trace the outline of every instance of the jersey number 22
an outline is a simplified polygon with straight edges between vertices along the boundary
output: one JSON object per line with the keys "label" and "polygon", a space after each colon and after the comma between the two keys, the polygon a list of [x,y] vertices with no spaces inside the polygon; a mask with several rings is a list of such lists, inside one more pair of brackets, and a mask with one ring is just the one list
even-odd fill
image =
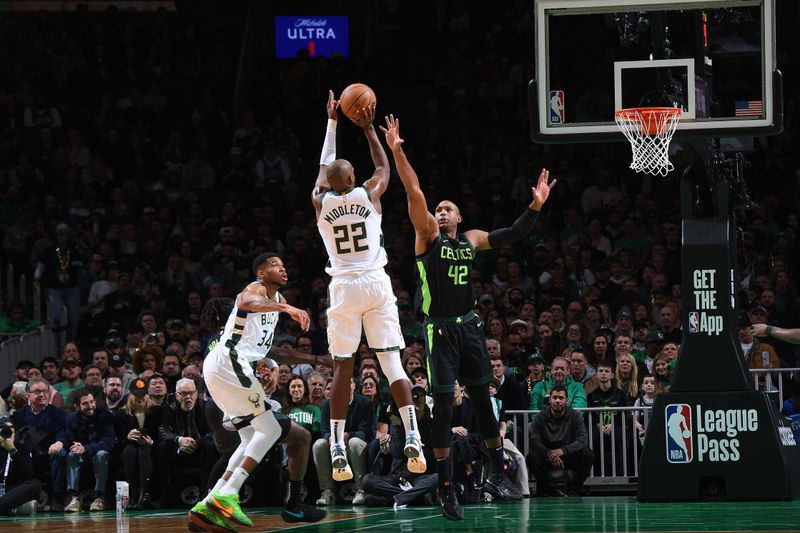
{"label": "jersey number 22", "polygon": [[333,226],[333,231],[335,238],[336,252],[339,254],[347,254],[353,252],[360,252],[368,250],[369,246],[363,242],[367,237],[366,226],[365,222],[359,222],[348,225]]}

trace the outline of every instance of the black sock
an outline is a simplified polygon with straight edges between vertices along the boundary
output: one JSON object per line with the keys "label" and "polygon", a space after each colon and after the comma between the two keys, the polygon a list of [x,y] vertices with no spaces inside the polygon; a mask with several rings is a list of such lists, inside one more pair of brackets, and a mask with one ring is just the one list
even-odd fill
{"label": "black sock", "polygon": [[287,504],[287,508],[293,508],[297,507],[300,503],[301,494],[302,480],[289,480],[289,496]]}
{"label": "black sock", "polygon": [[451,479],[451,474],[450,459],[449,455],[446,457],[436,458],[436,471],[438,475],[438,487],[444,489],[449,487]]}
{"label": "black sock", "polygon": [[502,474],[504,470],[503,450],[502,445],[494,449],[489,450],[492,472],[493,475]]}

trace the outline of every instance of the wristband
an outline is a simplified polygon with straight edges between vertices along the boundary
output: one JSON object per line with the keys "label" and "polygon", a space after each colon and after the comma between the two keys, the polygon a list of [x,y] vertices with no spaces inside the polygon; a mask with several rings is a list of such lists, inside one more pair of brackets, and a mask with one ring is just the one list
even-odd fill
{"label": "wristband", "polygon": [[765,334],[768,336],[772,336],[773,326],[769,325],[767,325],[765,330]]}

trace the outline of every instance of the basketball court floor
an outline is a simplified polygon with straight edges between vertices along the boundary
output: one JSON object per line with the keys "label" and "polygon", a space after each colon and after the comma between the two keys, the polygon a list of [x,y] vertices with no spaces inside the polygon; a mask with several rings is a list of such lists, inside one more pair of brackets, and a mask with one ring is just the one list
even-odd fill
{"label": "basketball court floor", "polygon": [[[602,497],[533,499],[515,503],[488,504],[465,507],[465,520],[458,522],[447,521],[436,508],[416,508],[400,510],[359,508],[340,506],[331,509],[325,521],[310,525],[285,524],[280,518],[278,508],[247,509],[255,525],[251,528],[240,528],[240,532],[297,531],[349,532],[372,531],[432,532],[445,531],[476,532],[628,532],[740,532],[800,531],[800,501],[776,502],[639,503],[630,496],[606,496]],[[114,511],[73,514],[40,514],[34,517],[0,518],[0,531],[6,533],[35,531],[44,533],[77,532],[116,532],[123,533],[187,531],[186,510],[174,511],[142,511],[117,515]]]}

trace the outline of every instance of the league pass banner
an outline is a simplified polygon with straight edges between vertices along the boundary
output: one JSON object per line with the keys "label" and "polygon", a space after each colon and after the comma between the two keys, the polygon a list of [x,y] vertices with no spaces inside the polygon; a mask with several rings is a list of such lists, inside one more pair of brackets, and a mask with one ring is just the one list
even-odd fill
{"label": "league pass banner", "polygon": [[345,57],[349,57],[349,20],[347,16],[275,16],[275,38],[276,58],[295,58],[300,50],[308,50],[311,57],[324,56],[329,57],[335,53]]}

